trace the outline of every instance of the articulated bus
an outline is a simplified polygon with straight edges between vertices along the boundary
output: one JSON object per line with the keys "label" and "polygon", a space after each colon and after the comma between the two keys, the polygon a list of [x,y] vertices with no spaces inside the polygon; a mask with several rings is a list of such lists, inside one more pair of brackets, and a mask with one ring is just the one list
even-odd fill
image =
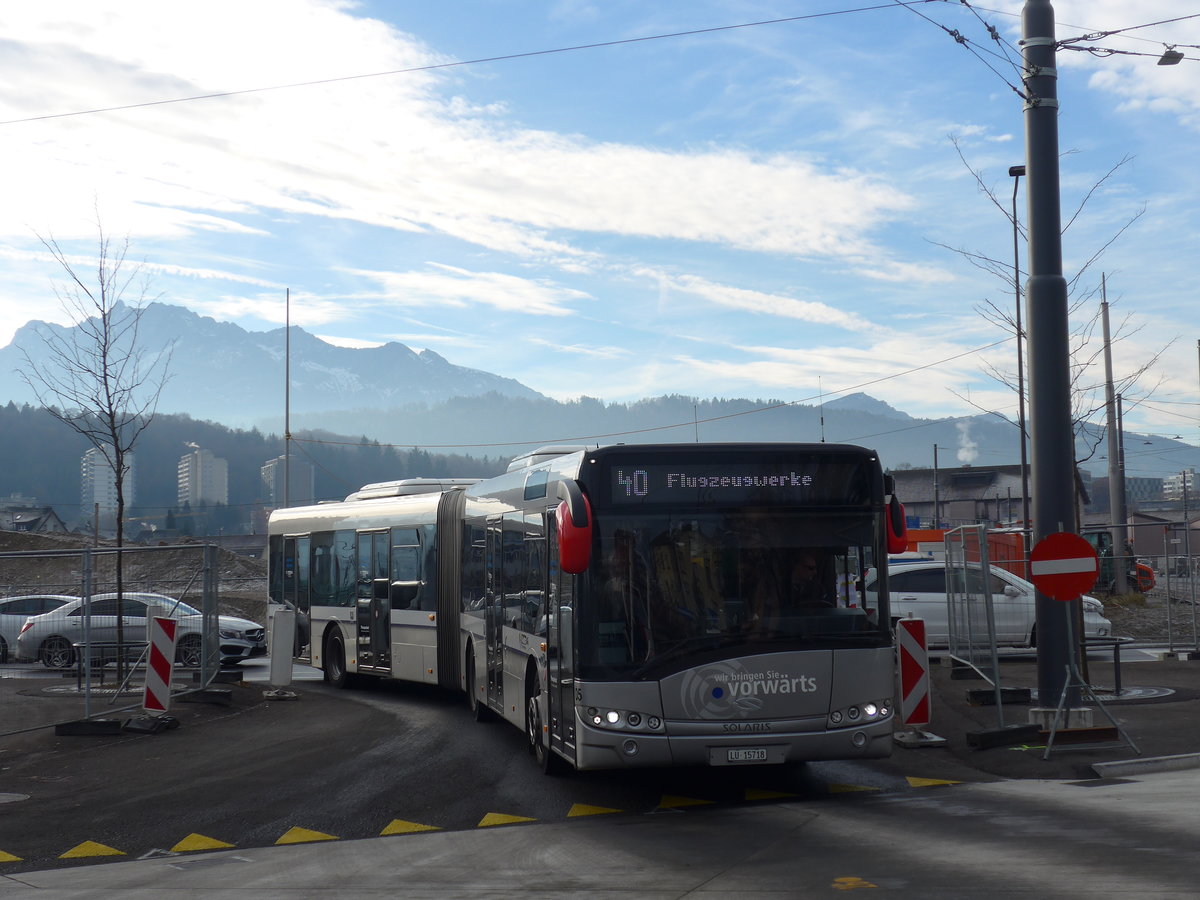
{"label": "articulated bus", "polygon": [[830,444],[696,444],[543,448],[513,462],[506,474],[484,480],[414,480],[370,485],[342,501],[274,511],[270,519],[270,601],[297,611],[296,657],[322,669],[326,682],[342,687],[372,676],[428,683],[464,693],[475,718],[498,717],[525,731],[530,750],[542,768],[604,769],[648,766],[777,764],[810,760],[883,757],[890,753],[895,722],[894,649],[885,583],[865,594],[862,575],[905,542],[903,512],[873,450]]}

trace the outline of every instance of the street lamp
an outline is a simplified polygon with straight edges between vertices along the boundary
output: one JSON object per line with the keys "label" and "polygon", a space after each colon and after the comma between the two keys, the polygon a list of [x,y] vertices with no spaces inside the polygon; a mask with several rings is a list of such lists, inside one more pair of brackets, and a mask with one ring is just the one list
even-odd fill
{"label": "street lamp", "polygon": [[1174,48],[1174,45],[1164,45],[1165,49],[1163,54],[1157,62],[1157,65],[1164,66],[1176,65],[1184,58],[1184,54]]}
{"label": "street lamp", "polygon": [[[1012,215],[1014,246],[1014,272],[1015,318],[1017,346],[1018,389],[1019,410],[1018,414],[1021,466],[1023,528],[1027,533],[1030,526],[1029,505],[1028,468],[1026,438],[1022,316],[1021,311],[1021,289],[1019,259],[1019,233],[1017,213],[1017,195],[1020,178],[1027,173],[1024,165],[1017,165],[1009,168],[1009,174],[1013,179]],[[1029,542],[1025,540],[1027,555]]]}

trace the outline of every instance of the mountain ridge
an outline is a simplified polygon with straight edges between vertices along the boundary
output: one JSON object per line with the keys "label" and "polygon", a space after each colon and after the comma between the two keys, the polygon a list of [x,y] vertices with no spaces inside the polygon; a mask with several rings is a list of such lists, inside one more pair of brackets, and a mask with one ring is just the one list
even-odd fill
{"label": "mountain ridge", "polygon": [[[1020,457],[1016,426],[992,414],[919,419],[861,391],[809,405],[778,399],[704,399],[674,393],[620,404],[586,396],[566,401],[551,399],[514,379],[453,364],[432,350],[416,351],[397,341],[361,350],[335,346],[295,326],[254,333],[171,304],[151,303],[143,309],[141,345],[149,354],[171,352],[172,377],[164,387],[158,411],[245,429],[284,433],[284,357],[288,336],[291,344],[290,430],[318,430],[337,435],[359,435],[386,444],[479,456],[514,456],[541,444],[639,442],[796,441],[858,443],[876,449],[887,468],[939,466],[1016,464]],[[45,362],[44,334],[67,336],[69,327],[30,321],[0,353],[0,402],[39,404],[17,371],[23,364],[22,350]],[[1132,474],[1166,475],[1190,464],[1200,468],[1200,450],[1182,442],[1142,434]],[[1102,448],[1083,465],[1100,476],[1106,468]],[[1092,427],[1087,442],[1091,446],[1100,433]]]}
{"label": "mountain ridge", "polygon": [[[163,386],[158,409],[243,427],[283,409],[285,346],[291,340],[291,411],[302,414],[351,405],[397,405],[401,402],[437,403],[456,396],[495,393],[505,396],[542,397],[540,393],[512,379],[452,363],[432,350],[417,352],[398,341],[363,349],[339,347],[318,338],[298,326],[254,332],[169,304],[154,302],[142,308],[138,340],[150,363],[153,355],[171,353],[171,376]],[[0,349],[0,397],[17,402],[37,403],[36,396],[16,372],[24,365],[25,354],[40,364],[52,364],[43,335],[68,336],[71,328],[34,320],[18,329],[9,345]]]}

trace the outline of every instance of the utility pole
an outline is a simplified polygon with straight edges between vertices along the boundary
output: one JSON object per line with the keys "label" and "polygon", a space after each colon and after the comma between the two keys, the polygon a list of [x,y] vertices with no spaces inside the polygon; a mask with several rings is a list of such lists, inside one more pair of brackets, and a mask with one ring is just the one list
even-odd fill
{"label": "utility pole", "polygon": [[1111,534],[1113,543],[1112,556],[1114,590],[1119,596],[1128,593],[1127,572],[1128,562],[1125,555],[1128,538],[1126,495],[1120,448],[1121,440],[1112,368],[1109,310],[1106,294],[1106,279],[1102,273],[1102,300],[1101,305],[1104,347],[1106,408],[1108,425],[1108,466]]}
{"label": "utility pole", "polygon": [[282,507],[286,508],[290,506],[290,445],[291,441],[290,422],[290,286],[285,291],[285,367],[284,432],[285,447],[284,460],[283,493]]}
{"label": "utility pole", "polygon": [[[1070,387],[1067,282],[1062,273],[1056,48],[1053,6],[1048,0],[1026,0],[1022,13],[1022,39],[1028,211],[1028,280],[1026,289],[1030,399],[1031,476],[1034,545],[1053,532],[1076,531],[1074,501],[1074,449]],[[1043,705],[1049,706],[1061,697],[1071,671],[1077,671],[1078,650],[1071,638],[1072,603],[1059,602],[1038,591],[1036,605],[1038,688]],[[1070,709],[1079,706],[1079,687],[1072,685],[1067,699]]]}
{"label": "utility pole", "polygon": [[932,528],[936,529],[940,528],[940,506],[938,464],[938,446],[935,442],[933,446],[933,478],[934,508]]}

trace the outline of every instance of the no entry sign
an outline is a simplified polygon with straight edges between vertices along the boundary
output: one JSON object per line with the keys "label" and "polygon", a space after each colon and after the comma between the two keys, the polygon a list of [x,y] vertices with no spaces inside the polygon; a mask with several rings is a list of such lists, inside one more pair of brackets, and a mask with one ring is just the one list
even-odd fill
{"label": "no entry sign", "polygon": [[1056,600],[1065,601],[1074,600],[1093,587],[1098,575],[1098,558],[1095,550],[1085,539],[1073,533],[1060,532],[1048,535],[1037,543],[1030,554],[1031,580],[1040,592]]}

